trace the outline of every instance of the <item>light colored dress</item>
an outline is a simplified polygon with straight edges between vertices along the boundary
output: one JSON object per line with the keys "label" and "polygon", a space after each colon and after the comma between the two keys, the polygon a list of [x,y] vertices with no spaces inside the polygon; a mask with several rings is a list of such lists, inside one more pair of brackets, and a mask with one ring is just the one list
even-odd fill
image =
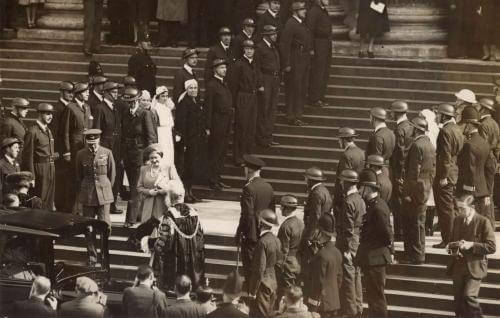
{"label": "light colored dress", "polygon": [[168,209],[167,202],[167,194],[158,194],[155,196],[150,196],[148,192],[152,189],[168,189],[168,183],[172,180],[180,180],[176,169],[174,165],[162,164],[158,171],[154,171],[150,165],[145,165],[141,167],[137,189],[141,197],[140,209],[141,215],[141,223],[144,223],[152,217],[159,218]]}
{"label": "light colored dress", "polygon": [[157,128],[158,142],[163,150],[164,152],[164,159],[165,163],[169,163],[173,165],[174,161],[174,148],[172,131],[174,127],[174,121],[172,111],[175,107],[175,105],[170,98],[168,98],[166,104],[159,103],[155,96],[152,105],[151,110],[154,114],[157,122]]}
{"label": "light colored dress", "polygon": [[43,3],[41,4],[45,3],[45,0],[19,0],[18,3],[19,5],[23,6],[27,6],[31,4],[38,4]]}

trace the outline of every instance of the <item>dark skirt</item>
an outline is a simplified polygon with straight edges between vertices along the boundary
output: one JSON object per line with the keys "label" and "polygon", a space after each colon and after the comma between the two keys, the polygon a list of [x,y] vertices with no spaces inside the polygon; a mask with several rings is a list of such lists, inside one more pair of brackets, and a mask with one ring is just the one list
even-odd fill
{"label": "dark skirt", "polygon": [[[377,12],[370,8],[371,0],[360,0],[359,7],[359,12],[357,29],[357,33],[363,37],[367,36],[374,37],[379,37],[385,33],[390,31],[389,20],[388,18],[387,7],[385,8],[383,13],[381,14]],[[386,2],[384,1],[378,1],[381,2]]]}
{"label": "dark skirt", "polygon": [[500,3],[497,4],[498,0],[483,0],[479,2],[478,7],[481,6],[481,15],[474,11],[475,21],[475,41],[481,44],[498,44],[500,37]]}

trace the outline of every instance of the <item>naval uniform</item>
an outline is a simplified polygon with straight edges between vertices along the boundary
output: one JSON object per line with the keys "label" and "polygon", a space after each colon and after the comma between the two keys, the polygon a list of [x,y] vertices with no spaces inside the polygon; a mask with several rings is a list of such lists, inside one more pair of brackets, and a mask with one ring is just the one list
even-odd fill
{"label": "naval uniform", "polygon": [[42,201],[42,207],[47,210],[52,211],[54,207],[55,179],[55,167],[54,163],[55,155],[53,134],[48,126],[43,124],[37,120],[35,124],[29,128],[25,136],[25,143],[22,161],[22,167],[24,171],[30,171],[36,180],[33,194],[39,197]]}
{"label": "naval uniform", "polygon": [[157,67],[147,50],[141,49],[137,49],[135,53],[131,56],[128,62],[128,74],[136,79],[137,86],[140,91],[145,90],[149,92],[151,96],[154,96],[156,92],[156,79]]}
{"label": "naval uniform", "polygon": [[260,211],[267,208],[275,210],[273,198],[274,194],[272,186],[270,184],[260,177],[254,177],[249,180],[243,188],[240,199],[241,213],[236,235],[241,241],[241,249],[243,268],[245,279],[250,279],[250,273],[256,269],[250,267],[252,258],[260,233],[260,229],[258,219]]}
{"label": "naval uniform", "polygon": [[221,41],[209,48],[207,54],[205,64],[204,77],[205,85],[209,86],[208,84],[214,76],[213,60],[218,59],[223,59],[227,62],[227,67],[226,78],[229,78],[232,65],[236,62],[236,54],[233,42],[231,41],[229,47],[224,47]]}
{"label": "naval uniform", "polygon": [[242,31],[235,36],[233,40],[233,44],[235,56],[236,59],[240,59],[243,57],[244,53],[243,42],[246,40],[251,40],[256,44],[258,43],[259,39],[255,31],[250,37],[249,35],[242,30]]}
{"label": "naval uniform", "polygon": [[490,146],[490,153],[487,161],[485,167],[485,176],[487,184],[490,194],[490,210],[489,219],[494,226],[495,222],[495,215],[494,211],[493,198],[495,179],[495,175],[497,171],[497,167],[500,157],[500,131],[499,126],[493,117],[489,115],[482,116],[480,121],[481,123],[481,134],[486,140]]}
{"label": "naval uniform", "polygon": [[[348,145],[344,150],[340,157],[337,167],[336,176],[340,176],[343,170],[350,169],[355,171],[359,174],[364,168],[365,154],[363,150],[353,143]],[[343,200],[343,196],[342,190],[340,186],[340,179],[336,178],[334,193],[334,206],[336,211],[341,208]]]}
{"label": "naval uniform", "polygon": [[89,96],[89,98],[87,104],[89,105],[91,112],[91,114],[95,117],[97,109],[97,105],[103,102],[104,98],[103,95],[102,95],[98,93],[94,90],[91,90]]}
{"label": "naval uniform", "polygon": [[[395,148],[396,142],[396,138],[393,132],[392,132],[384,123],[374,129],[374,133],[370,136],[366,148],[365,152],[367,157],[374,154],[382,156],[384,159],[384,161],[388,161],[391,157]],[[383,170],[388,176],[389,174],[388,169],[384,166]]]}

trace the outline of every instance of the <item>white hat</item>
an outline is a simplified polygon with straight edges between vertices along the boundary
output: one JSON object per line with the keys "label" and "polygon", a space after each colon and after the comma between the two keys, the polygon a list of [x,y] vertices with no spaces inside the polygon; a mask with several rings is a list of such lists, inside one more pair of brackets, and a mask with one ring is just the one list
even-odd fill
{"label": "white hat", "polygon": [[468,89],[463,89],[456,93],[455,92],[455,96],[460,99],[468,103],[473,104],[477,103],[475,93]]}

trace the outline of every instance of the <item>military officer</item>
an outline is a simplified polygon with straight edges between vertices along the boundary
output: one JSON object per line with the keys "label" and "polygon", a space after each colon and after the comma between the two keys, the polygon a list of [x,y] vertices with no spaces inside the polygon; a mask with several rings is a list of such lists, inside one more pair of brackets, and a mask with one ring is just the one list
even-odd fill
{"label": "military officer", "polygon": [[103,10],[103,0],[83,0],[84,16],[84,35],[83,52],[86,56],[90,56],[94,53],[100,53],[101,37],[101,29]]}
{"label": "military officer", "polygon": [[318,226],[318,222],[322,214],[327,213],[331,213],[332,207],[332,198],[328,190],[324,184],[326,180],[322,170],[316,167],[312,167],[305,170],[304,176],[306,181],[308,193],[306,204],[304,208],[304,216],[303,218],[305,226],[303,236],[304,240],[309,240],[311,237],[314,231]]}
{"label": "military officer", "polygon": [[258,94],[264,91],[260,70],[254,57],[255,49],[255,43],[251,40],[245,40],[242,44],[244,52],[243,57],[236,62],[233,66],[229,85],[232,91],[235,108],[235,116],[234,133],[233,150],[234,162],[236,166],[242,166],[243,162],[242,155],[252,153],[256,130],[257,122],[257,114]]}
{"label": "military officer", "polygon": [[455,120],[455,110],[452,104],[441,104],[438,107],[437,123],[442,125],[436,143],[436,174],[433,187],[434,197],[442,240],[440,243],[433,245],[434,248],[444,248],[449,243],[454,219],[457,215],[458,211],[456,205],[455,193],[458,173],[457,159],[462,149],[464,142],[464,137],[461,129],[457,124]]}
{"label": "military officer", "polygon": [[209,183],[211,188],[215,190],[220,190],[230,187],[221,182],[221,175],[224,164],[224,159],[226,155],[226,150],[228,142],[228,136],[230,131],[234,109],[233,108],[233,100],[231,92],[225,80],[228,64],[225,59],[215,59],[213,62],[214,75],[208,83],[206,87],[205,109],[206,115],[206,126],[208,130],[209,139],[208,143],[209,155]]}
{"label": "military officer", "polygon": [[184,85],[187,80],[193,79],[198,81],[198,78],[195,73],[194,69],[197,65],[198,61],[198,51],[193,48],[186,48],[183,52],[182,57],[184,61],[183,67],[177,71],[174,76],[174,80],[173,89],[172,95],[174,103],[178,104],[180,95],[185,91]]}
{"label": "military officer", "polygon": [[479,129],[481,124],[479,120],[479,114],[473,106],[467,106],[462,113],[462,120],[460,123],[464,125],[463,132],[465,139],[463,148],[458,157],[458,165],[459,171],[457,185],[457,193],[469,192],[473,193],[477,212],[490,220],[490,221],[495,219],[490,215],[491,211],[490,204],[491,206],[490,194],[485,174],[486,165],[490,152],[490,146],[486,140],[479,134]]}
{"label": "military officer", "polygon": [[[385,122],[387,118],[387,111],[379,107],[375,107],[370,110],[370,120],[373,130],[373,134],[369,138],[368,143],[366,147],[366,156],[374,154],[381,155],[387,162],[391,157],[395,148],[396,141],[394,133],[388,128]],[[389,172],[387,168],[384,168],[384,173],[389,176]]]}
{"label": "military officer", "polygon": [[386,202],[380,199],[378,191],[377,176],[373,170],[364,169],[359,176],[360,183],[360,192],[366,205],[366,211],[363,220],[360,237],[360,243],[354,261],[356,265],[361,267],[361,270],[365,278],[366,300],[368,304],[369,317],[388,318],[387,307],[387,301],[384,293],[386,277],[386,268],[392,261],[394,252],[393,237],[390,221],[390,213],[389,208]]}
{"label": "military officer", "polygon": [[408,153],[405,168],[405,179],[403,187],[404,199],[403,205],[405,213],[403,220],[404,247],[406,258],[402,260],[403,263],[416,264],[421,264],[425,262],[425,229],[426,203],[432,189],[433,180],[435,175],[435,167],[436,163],[435,150],[428,136],[424,135],[428,129],[428,125],[426,120],[420,117],[415,117],[411,122],[414,128],[414,141]]}
{"label": "military officer", "polygon": [[241,31],[235,36],[233,41],[235,56],[236,59],[240,59],[244,55],[243,45],[244,40],[251,40],[256,44],[259,40],[255,31],[256,26],[255,22],[253,18],[245,18],[243,21],[243,25]]}
{"label": "military officer", "polygon": [[225,60],[228,76],[232,66],[236,60],[236,54],[233,41],[232,40],[232,34],[231,30],[227,27],[221,27],[218,34],[220,41],[213,46],[209,48],[206,58],[204,75],[205,83],[209,83],[214,75],[214,69],[213,67],[215,60],[221,59]]}
{"label": "military officer", "polygon": [[328,82],[331,59],[332,45],[332,20],[326,8],[329,4],[330,0],[314,0],[313,4],[307,13],[305,21],[311,31],[313,38],[314,57],[312,59],[310,76],[308,97],[310,105],[318,107],[329,106],[324,99]]}
{"label": "military officer", "polygon": [[91,86],[89,92],[90,92],[88,102],[92,114],[95,116],[95,114],[96,108],[98,104],[103,102],[104,97],[103,96],[103,89],[104,85],[107,81],[107,78],[103,76],[99,75],[100,76],[95,76],[91,78],[91,83],[90,81]]}
{"label": "military officer", "polygon": [[50,211],[54,210],[55,176],[55,146],[53,134],[48,126],[53,119],[54,107],[50,104],[46,103],[42,103],[37,106],[38,116],[35,124],[30,127],[25,135],[25,139],[22,163],[23,170],[32,172],[36,181],[33,194],[39,197],[42,201],[42,207]]}
{"label": "military officer", "polygon": [[317,239],[318,247],[318,251],[314,256],[308,269],[310,292],[306,303],[310,311],[320,313],[321,317],[330,318],[337,317],[337,312],[341,309],[339,296],[342,280],[342,253],[335,247],[335,243],[332,239],[335,235],[335,223],[333,215],[326,213],[321,216],[319,223],[319,230]]}
{"label": "military officer", "polygon": [[389,177],[383,173],[382,168],[386,166],[383,157],[379,155],[369,155],[365,162],[367,168],[372,169],[377,174],[377,178],[379,187],[379,192],[380,198],[384,200],[388,205],[393,190],[393,186],[391,181]]}
{"label": "military officer", "polygon": [[[23,143],[27,127],[23,122],[27,115],[29,108],[30,104],[28,100],[23,98],[14,98],[11,103],[12,111],[6,115],[6,117],[1,125],[0,136],[0,140],[10,137],[15,138]],[[22,144],[20,144],[21,148],[20,147],[21,156],[22,152]]]}
{"label": "military officer", "polygon": [[285,294],[285,290],[293,286],[299,285],[298,276],[301,271],[301,269],[297,254],[300,246],[302,234],[304,227],[304,223],[297,217],[296,212],[298,204],[297,198],[292,195],[283,195],[280,201],[281,209],[281,213],[284,219],[281,224],[277,236],[281,243],[281,250],[282,258],[278,265],[279,269],[277,273],[278,279],[278,301]]}
{"label": "military officer", "polygon": [[[116,102],[118,98],[118,92],[119,84],[109,81],[104,84],[102,91],[103,95],[103,101],[95,106],[94,128],[101,129],[100,143],[102,146],[112,151],[115,162],[116,174],[118,176],[123,174],[123,168],[121,150],[121,129],[122,111],[119,107]],[[114,201],[110,207],[110,214],[122,214],[121,210],[117,209],[116,202],[120,184],[118,181],[113,184],[113,191]]]}
{"label": "military officer", "polygon": [[[101,129],[89,129],[84,132],[85,140],[87,147],[77,152],[76,159],[76,169],[75,173],[78,186],[78,201],[83,205],[83,215],[90,218],[96,217],[100,220],[105,221],[111,229],[110,210],[110,205],[114,200],[112,189],[115,178],[115,164],[112,151],[99,145]],[[91,266],[97,262],[97,252],[95,249],[95,234],[93,231],[87,238],[88,243],[89,263]]]}
{"label": "military officer", "polygon": [[304,2],[294,2],[292,5],[293,15],[286,23],[280,37],[280,48],[282,68],[285,73],[285,97],[287,110],[286,115],[287,123],[290,125],[301,126],[308,124],[301,120],[306,97],[306,92],[308,85],[308,79],[311,57],[314,53],[312,43],[311,33],[305,22],[306,14],[306,7]]}
{"label": "military officer", "polygon": [[260,159],[251,155],[244,155],[245,165],[245,174],[248,181],[243,188],[240,200],[241,212],[239,224],[236,233],[236,243],[241,246],[244,275],[247,280],[250,278],[251,268],[251,261],[254,250],[261,232],[258,221],[259,215],[259,211],[266,209],[274,210],[274,203],[273,199],[274,193],[271,185],[260,177],[260,171],[266,164]]}
{"label": "military officer", "polygon": [[122,99],[128,106],[128,110],[124,111],[122,118],[121,150],[124,167],[129,183],[131,192],[129,201],[127,207],[127,212],[125,226],[129,227],[136,223],[140,217],[139,205],[137,187],[141,167],[143,163],[143,152],[146,147],[157,142],[157,136],[154,129],[152,113],[139,107],[140,92],[134,88],[127,88],[124,92]]}
{"label": "military officer", "polygon": [[267,10],[258,18],[257,23],[257,36],[263,36],[265,26],[270,25],[276,29],[276,33],[279,34],[282,29],[282,25],[280,15],[280,10],[281,4],[280,0],[267,0],[268,6]]}
{"label": "military officer", "polygon": [[262,77],[262,82],[264,90],[259,96],[257,120],[257,128],[256,143],[263,147],[277,146],[279,143],[273,140],[273,134],[276,109],[277,111],[278,95],[279,91],[281,74],[280,69],[280,58],[279,53],[276,47],[277,35],[277,28],[271,25],[264,25],[262,32],[262,40],[257,44],[255,52],[255,58],[257,62],[257,66]]}
{"label": "military officer", "polygon": [[[337,167],[336,171],[336,175],[340,176],[341,172],[346,169],[350,169],[360,173],[363,168],[363,163],[365,159],[365,155],[364,151],[357,146],[354,141],[358,135],[354,129],[347,127],[339,128],[338,136],[339,140],[339,148],[343,150],[340,157]],[[342,191],[339,184],[340,179],[336,178],[336,182],[334,192],[334,204],[337,211],[341,207],[343,199]]]}
{"label": "military officer", "polygon": [[252,263],[252,272],[248,284],[248,290],[249,296],[255,300],[250,308],[250,316],[257,318],[267,318],[272,314],[276,299],[277,285],[275,269],[276,264],[281,258],[281,244],[279,239],[272,232],[275,227],[279,225],[276,213],[270,209],[265,209],[257,213],[259,220],[261,231],[253,254]]}
{"label": "military officer", "polygon": [[149,56],[148,50],[151,48],[150,37],[148,33],[144,33],[138,43],[138,47],[136,51],[130,58],[128,62],[128,75],[132,76],[136,81],[137,87],[140,91],[145,90],[149,91],[150,95],[153,96],[155,95],[156,87],[156,79],[157,67],[150,55]]}
{"label": "military officer", "polygon": [[6,177],[9,175],[20,171],[20,166],[17,160],[19,154],[20,148],[20,142],[18,139],[11,137],[7,137],[1,141],[0,148],[2,154],[0,161],[0,204],[3,203],[3,196],[9,192],[9,187],[6,181]]}
{"label": "military officer", "polygon": [[338,177],[344,198],[341,208],[338,214],[336,230],[337,235],[336,240],[336,246],[343,255],[343,261],[342,266],[343,270],[343,274],[340,297],[341,307],[342,313],[348,317],[356,317],[361,314],[363,309],[362,300],[361,271],[359,267],[354,265],[353,261],[359,245],[360,231],[364,215],[366,211],[365,203],[359,193],[356,185],[359,181],[357,172],[350,169],[344,169]]}

